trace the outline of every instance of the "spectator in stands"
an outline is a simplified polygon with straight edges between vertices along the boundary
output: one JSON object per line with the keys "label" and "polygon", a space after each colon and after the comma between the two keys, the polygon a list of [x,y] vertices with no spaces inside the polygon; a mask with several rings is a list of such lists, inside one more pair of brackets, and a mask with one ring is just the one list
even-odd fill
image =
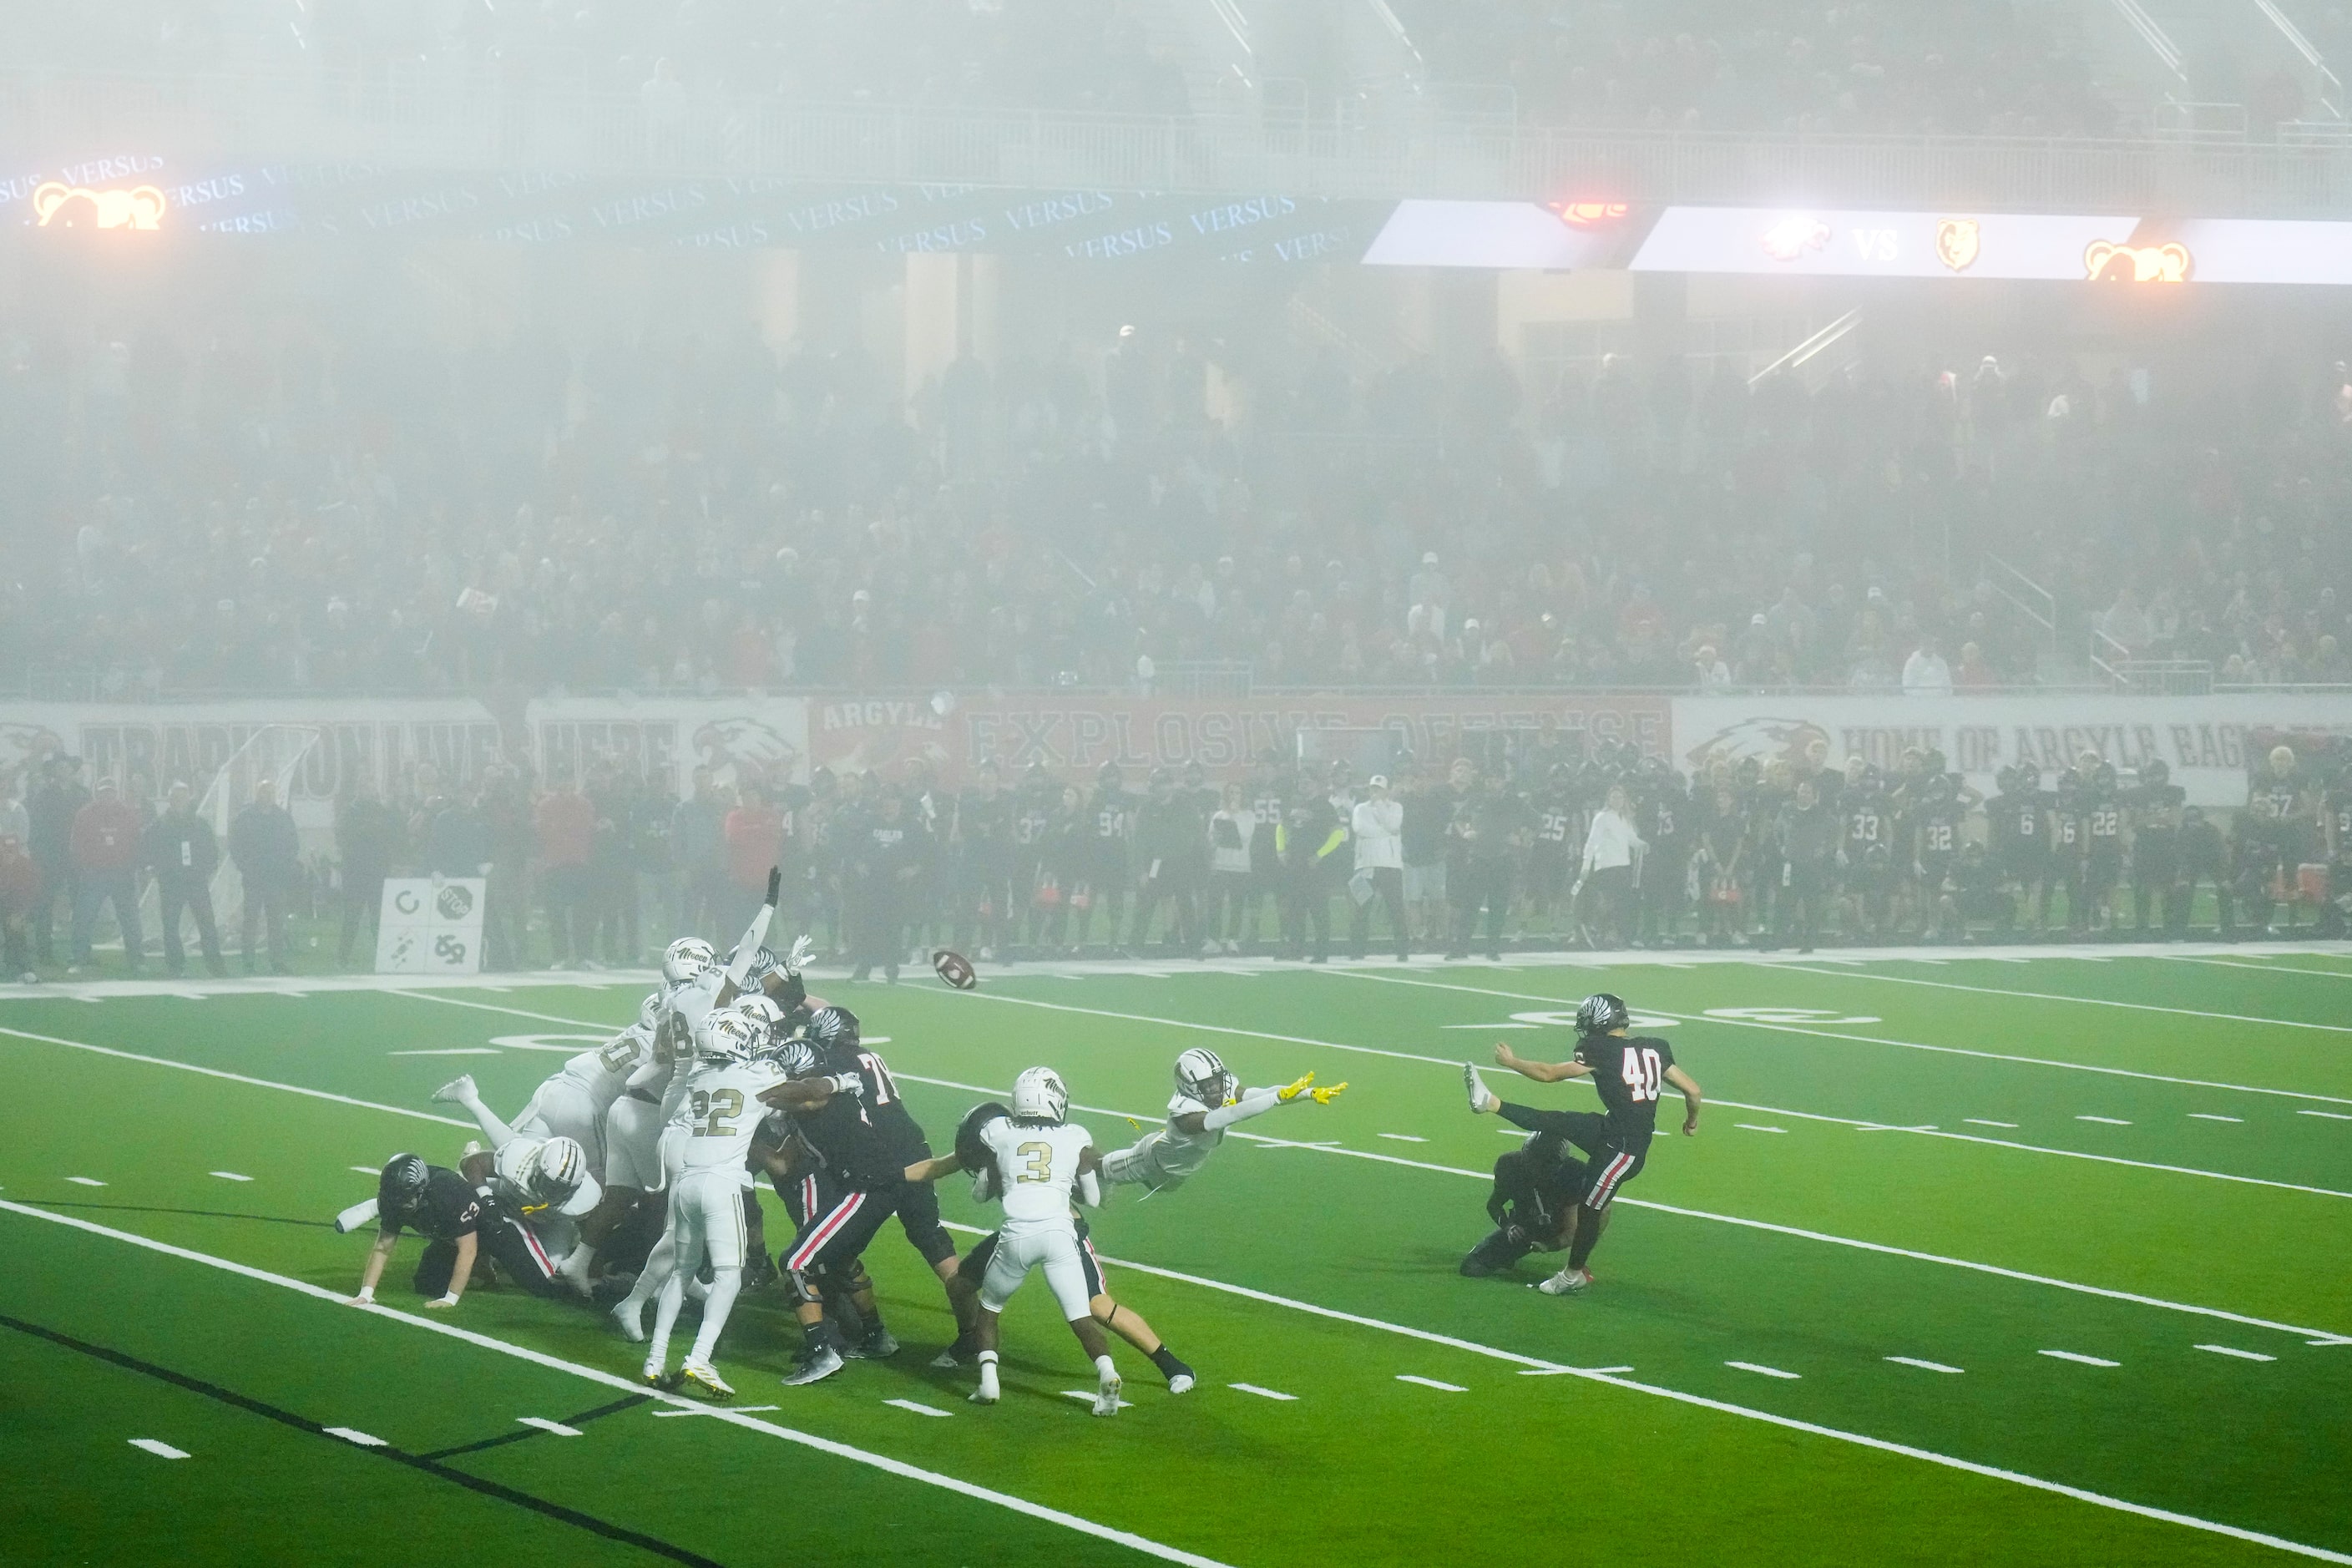
{"label": "spectator in stands", "polygon": [[1956,689],[1964,691],[1979,691],[1988,689],[1999,684],[1999,678],[1984,659],[1982,649],[1976,641],[1969,641],[1962,644],[1959,663],[1954,672],[1953,679]]}
{"label": "spectator in stands", "polygon": [[20,850],[25,849],[31,840],[30,817],[24,797],[27,785],[27,775],[20,772],[9,779],[5,795],[0,797],[0,837],[15,839]]}
{"label": "spectator in stands", "polygon": [[2141,608],[2137,595],[2129,585],[2117,588],[2114,601],[2097,619],[2098,629],[2122,650],[2123,657],[2137,657],[2145,653],[2152,638],[2149,619]]}
{"label": "spectator in stands", "polygon": [[143,847],[145,863],[152,868],[158,898],[163,952],[167,971],[175,977],[184,973],[185,958],[182,931],[184,915],[194,919],[205,967],[215,977],[225,973],[210,885],[219,862],[219,847],[211,825],[193,810],[194,792],[187,783],[175,781],[168,788],[165,810],[147,827]]}
{"label": "spectator in stands", "polygon": [[1951,668],[1940,653],[1934,638],[1924,638],[1905,661],[1901,678],[1904,695],[1916,698],[1948,698],[1954,693],[1954,675]]}
{"label": "spectator in stands", "polygon": [[551,968],[593,967],[590,873],[595,827],[595,810],[574,781],[568,780],[539,796],[533,807],[539,880],[549,928]]}
{"label": "spectator in stands", "polygon": [[479,808],[488,835],[489,859],[485,898],[484,963],[492,971],[521,966],[528,951],[528,930],[531,894],[530,867],[536,845],[536,833],[529,795],[520,768],[495,763],[483,770]]}
{"label": "spectator in stands", "polygon": [[77,964],[92,963],[91,934],[101,906],[110,905],[123,941],[127,968],[138,970],[143,947],[136,887],[142,826],[137,810],[123,800],[113,779],[100,779],[90,800],[77,812],[71,826],[70,846],[73,900],[72,952]]}
{"label": "spectator in stands", "polygon": [[266,780],[255,785],[249,805],[230,820],[228,851],[240,877],[242,890],[241,950],[245,973],[256,973],[257,931],[266,939],[270,972],[276,974],[290,973],[286,949],[286,921],[302,881],[298,828],[289,811],[277,802],[274,785]]}
{"label": "spectator in stands", "polygon": [[362,773],[337,814],[333,830],[340,865],[341,928],[337,944],[338,966],[348,966],[363,931],[371,943],[378,933],[383,882],[399,853],[404,832],[401,817],[382,801],[373,778]]}

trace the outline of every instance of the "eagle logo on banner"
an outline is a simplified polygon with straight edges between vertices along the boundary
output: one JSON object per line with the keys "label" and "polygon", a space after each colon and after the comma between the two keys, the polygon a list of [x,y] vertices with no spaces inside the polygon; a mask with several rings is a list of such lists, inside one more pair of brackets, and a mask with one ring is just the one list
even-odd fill
{"label": "eagle logo on banner", "polygon": [[1936,235],[1936,251],[1939,260],[1953,272],[1965,271],[1979,257],[1980,246],[1980,226],[1977,219],[1948,218],[1938,221]]}

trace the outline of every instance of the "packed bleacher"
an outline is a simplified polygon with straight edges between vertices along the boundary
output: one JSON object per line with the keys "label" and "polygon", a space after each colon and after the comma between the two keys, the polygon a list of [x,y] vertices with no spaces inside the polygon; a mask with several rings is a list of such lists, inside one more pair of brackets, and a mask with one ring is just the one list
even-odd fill
{"label": "packed bleacher", "polygon": [[959,361],[902,406],[877,365],[854,352],[770,351],[756,336],[609,338],[573,348],[531,331],[448,349],[317,311],[184,338],[163,327],[79,338],[19,321],[0,338],[0,457],[16,524],[0,543],[0,663],[9,685],[53,695],[898,689],[983,684],[1126,688],[1207,663],[1273,688],[1469,686],[1958,691],[2084,678],[2089,658],[2203,660],[2226,683],[2345,680],[2352,565],[2337,519],[2352,496],[2343,370],[2263,363],[2201,381],[2117,373],[2097,384],[2061,360],[1748,383],[1744,363],[1640,368],[1618,360],[1522,374],[1496,355],[1446,372],[1422,359],[1360,378],[1307,345],[1224,359],[1213,417],[1206,348],[1142,331],[1099,352]]}

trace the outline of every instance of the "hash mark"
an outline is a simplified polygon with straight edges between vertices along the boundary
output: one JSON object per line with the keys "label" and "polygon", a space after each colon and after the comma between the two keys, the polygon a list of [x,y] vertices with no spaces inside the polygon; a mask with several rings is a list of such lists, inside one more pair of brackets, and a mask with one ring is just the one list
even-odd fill
{"label": "hash mark", "polygon": [[1398,1374],[1397,1381],[1413,1384],[1445,1392],[1467,1392],[1466,1387],[1413,1374]]}
{"label": "hash mark", "polygon": [[1759,1364],[1738,1361],[1727,1361],[1724,1364],[1734,1369],[1785,1380],[1799,1380],[1801,1374]]}
{"label": "hash mark", "polygon": [[1941,1373],[1958,1374],[1963,1373],[1965,1369],[1912,1357],[1893,1355],[1882,1358],[1890,1363]]}
{"label": "hash mark", "polygon": [[104,1181],[76,1175],[66,1177],[67,1181],[72,1184],[93,1187],[103,1187],[108,1184]]}
{"label": "hash mark", "polygon": [[2300,1110],[2297,1113],[2305,1116],[2340,1121],[2352,1121],[2352,1115],[2313,1110]]}
{"label": "hash mark", "polygon": [[168,1459],[184,1459],[191,1457],[189,1453],[156,1439],[149,1438],[128,1439],[129,1445],[161,1458]]}
{"label": "hash mark", "polygon": [[2198,1350],[2230,1357],[2262,1363],[2274,1362],[2277,1358],[2273,1356],[2218,1344],[2206,1343],[2194,1346]]}
{"label": "hash mark", "polygon": [[927,1416],[948,1417],[950,1412],[924,1405],[909,1399],[893,1398],[882,1402],[887,1405]]}
{"label": "hash mark", "polygon": [[249,1176],[225,1171],[214,1171],[207,1173],[215,1177],[238,1183],[248,1183],[255,1179]]}
{"label": "hash mark", "polygon": [[2075,1120],[2090,1122],[2110,1125],[2127,1126],[2132,1124],[2129,1121],[2103,1116],[2084,1114],[2076,1116]]}
{"label": "hash mark", "polygon": [[2242,1123],[2243,1119],[2221,1114],[2191,1112],[2188,1114],[2190,1118],[2232,1123]]}
{"label": "hash mark", "polygon": [[323,1428],[324,1433],[361,1447],[371,1447],[387,1446],[385,1440],[357,1429],[342,1426],[331,1426]]}
{"label": "hash mark", "polygon": [[2016,1130],[2018,1124],[1985,1119],[1968,1118],[1963,1121],[1969,1124],[1979,1125],[2010,1130]]}
{"label": "hash mark", "polygon": [[577,1437],[583,1435],[580,1429],[548,1418],[534,1416],[518,1417],[518,1423],[564,1437]]}
{"label": "hash mark", "polygon": [[1277,1401],[1295,1402],[1298,1396],[1244,1383],[1235,1383],[1228,1385],[1235,1390]]}
{"label": "hash mark", "polygon": [[1430,1140],[1420,1136],[1382,1132],[1377,1135],[1382,1139],[1417,1143],[1425,1143]]}
{"label": "hash mark", "polygon": [[1735,1123],[1735,1128],[1769,1133],[1785,1133],[1788,1130],[1781,1127],[1759,1124]]}
{"label": "hash mark", "polygon": [[2062,1350],[2044,1349],[2037,1352],[2043,1356],[2096,1367],[2113,1368],[2121,1365],[2118,1362]]}

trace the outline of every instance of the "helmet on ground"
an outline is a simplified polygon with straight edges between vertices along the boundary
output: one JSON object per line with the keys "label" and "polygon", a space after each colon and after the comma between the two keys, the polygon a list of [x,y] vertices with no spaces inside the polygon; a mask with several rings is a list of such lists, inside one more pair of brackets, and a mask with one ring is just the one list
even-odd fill
{"label": "helmet on ground", "polygon": [[1184,1095],[1212,1108],[1223,1106],[1231,1099],[1235,1086],[1235,1078],[1213,1051],[1202,1047],[1192,1047],[1181,1053],[1174,1064],[1173,1075],[1176,1087]]}
{"label": "helmet on ground", "polygon": [[1579,1006],[1576,1016],[1576,1028],[1580,1036],[1595,1036],[1610,1034],[1630,1026],[1630,1011],[1624,1001],[1613,994],[1599,993],[1588,996]]}
{"label": "helmet on ground", "polygon": [[398,1215],[411,1212],[422,1201],[428,1181],[428,1168],[424,1159],[415,1153],[405,1152],[395,1155],[383,1165],[379,1180],[378,1206],[381,1215]]}
{"label": "helmet on ground", "polygon": [[1010,1097],[1011,1114],[1014,1120],[1059,1123],[1066,1119],[1069,1097],[1066,1085],[1055,1069],[1042,1066],[1026,1068],[1016,1078]]}
{"label": "helmet on ground", "polygon": [[694,979],[717,966],[716,954],[710,943],[701,939],[689,937],[675,940],[666,951],[661,969],[665,981],[674,985]]}

